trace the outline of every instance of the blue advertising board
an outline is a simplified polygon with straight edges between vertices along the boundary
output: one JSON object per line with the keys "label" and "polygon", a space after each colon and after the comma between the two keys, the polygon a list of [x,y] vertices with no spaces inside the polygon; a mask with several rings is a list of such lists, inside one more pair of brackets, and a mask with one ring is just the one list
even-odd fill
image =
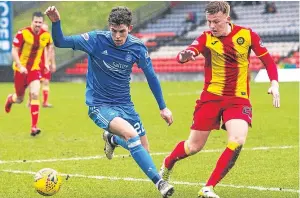
{"label": "blue advertising board", "polygon": [[9,1],[0,1],[0,66],[7,66],[11,65],[12,61],[11,51],[12,49],[12,21],[13,23],[12,14],[13,12],[12,7],[12,3]]}

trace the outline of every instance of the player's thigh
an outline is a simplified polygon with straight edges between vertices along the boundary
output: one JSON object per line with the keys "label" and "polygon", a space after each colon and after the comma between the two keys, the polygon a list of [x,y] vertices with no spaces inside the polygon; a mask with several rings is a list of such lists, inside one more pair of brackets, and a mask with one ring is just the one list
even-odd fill
{"label": "player's thigh", "polygon": [[34,80],[30,82],[29,87],[30,93],[36,94],[37,95],[39,93],[40,89],[40,80]]}
{"label": "player's thigh", "polygon": [[119,112],[117,111],[116,111],[108,106],[90,106],[88,110],[88,114],[89,116],[97,126],[105,130],[109,131],[109,124],[114,118],[119,116]]}
{"label": "player's thigh", "polygon": [[241,144],[245,142],[248,132],[248,127],[252,125],[252,107],[249,100],[240,98],[236,98],[227,102],[225,109],[223,112],[223,116],[222,117],[224,125],[222,127],[226,129],[228,132],[228,140],[237,142]]}
{"label": "player's thigh", "polygon": [[38,94],[40,89],[40,85],[41,73],[39,70],[33,70],[35,71],[31,71],[28,73],[27,82],[27,83],[30,87],[30,92],[33,93]]}
{"label": "player's thigh", "polygon": [[189,152],[192,154],[199,152],[204,146],[209,136],[211,131],[205,131],[191,130],[190,133],[188,140],[187,139],[188,143]]}
{"label": "player's thigh", "polygon": [[14,75],[14,85],[16,94],[18,98],[22,98],[24,97],[25,91],[27,87],[27,75],[25,74],[21,74],[21,73],[16,71]]}
{"label": "player's thigh", "polygon": [[133,106],[132,106],[126,105],[128,106],[118,106],[119,110],[120,111],[123,118],[131,124],[136,131],[139,136],[141,137],[145,135],[146,133],[145,129],[139,115],[135,110]]}
{"label": "player's thigh", "polygon": [[228,142],[236,142],[240,144],[244,144],[246,140],[248,133],[248,124],[245,120],[239,119],[232,119],[228,121],[225,124],[228,135]]}
{"label": "player's thigh", "polygon": [[42,76],[41,83],[43,87],[43,88],[48,87],[49,87],[49,83],[50,83],[48,79],[43,77]]}
{"label": "player's thigh", "polygon": [[98,106],[96,107],[89,107],[89,111],[88,112],[89,116],[97,126],[112,133],[120,136],[126,139],[130,138],[138,134],[137,133],[136,131],[130,123],[123,118],[122,112],[120,112],[118,108],[111,106]]}

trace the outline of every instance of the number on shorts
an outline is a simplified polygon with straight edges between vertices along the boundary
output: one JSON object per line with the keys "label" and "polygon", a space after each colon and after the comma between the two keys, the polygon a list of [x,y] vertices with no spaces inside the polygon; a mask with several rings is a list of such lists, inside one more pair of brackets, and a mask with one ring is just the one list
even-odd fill
{"label": "number on shorts", "polygon": [[142,124],[138,122],[134,124],[134,128],[137,132],[139,134],[145,131],[145,130]]}

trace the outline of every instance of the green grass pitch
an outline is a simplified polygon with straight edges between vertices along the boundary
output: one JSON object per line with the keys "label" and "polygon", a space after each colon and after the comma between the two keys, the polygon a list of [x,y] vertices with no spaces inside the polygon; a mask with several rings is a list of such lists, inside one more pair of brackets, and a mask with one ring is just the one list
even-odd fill
{"label": "green grass pitch", "polygon": [[[51,84],[50,102],[55,106],[51,109],[41,109],[39,123],[42,133],[36,137],[30,137],[30,116],[29,109],[25,106],[26,100],[20,105],[14,105],[10,114],[4,114],[4,104],[7,94],[13,92],[13,84],[4,84],[0,85],[0,140],[0,197],[7,198],[35,198],[42,197],[33,189],[33,174],[39,170],[48,167],[71,176],[68,180],[64,178],[61,190],[54,197],[59,198],[80,198],[84,197],[93,198],[159,198],[160,194],[128,155],[128,152],[121,148],[117,148],[115,158],[110,161],[104,158],[102,132],[88,117],[84,98],[85,84],[59,83]],[[278,110],[272,107],[272,97],[267,94],[268,84],[251,83],[251,100],[253,107],[253,128],[250,129],[247,141],[235,166],[227,176],[216,188],[217,194],[223,198],[295,198],[299,196],[299,83],[281,83],[281,106]],[[132,96],[136,109],[140,115],[149,138],[151,151],[155,163],[158,169],[165,155],[173,149],[176,143],[188,137],[195,101],[199,97],[199,93],[203,86],[201,82],[163,82],[162,87],[167,105],[173,113],[175,123],[169,127],[160,117],[157,105],[146,83],[132,83]],[[226,131],[213,131],[203,151],[176,164],[171,180],[176,188],[173,198],[196,198],[198,190],[208,178],[219,156],[226,145]]]}

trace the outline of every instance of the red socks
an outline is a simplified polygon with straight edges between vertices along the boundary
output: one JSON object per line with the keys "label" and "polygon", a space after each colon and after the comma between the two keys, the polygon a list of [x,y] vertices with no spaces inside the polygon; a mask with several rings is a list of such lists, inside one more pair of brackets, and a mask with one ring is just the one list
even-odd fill
{"label": "red socks", "polygon": [[177,161],[185,158],[189,156],[189,152],[187,146],[185,146],[185,141],[181,141],[183,142],[179,142],[175,148],[170,155],[165,158],[165,162],[164,163],[166,168],[170,170],[170,168],[171,170]]}
{"label": "red socks", "polygon": [[43,90],[43,104],[48,104],[48,99],[49,91],[47,90]]}
{"label": "red socks", "polygon": [[242,148],[242,145],[237,144],[239,143],[232,142],[230,144],[229,142],[225,150],[220,157],[213,172],[212,173],[206,185],[207,186],[212,186],[214,187],[229,171],[234,165],[237,159]]}
{"label": "red socks", "polygon": [[39,100],[33,100],[32,98],[31,103],[31,107],[30,105],[31,110],[32,126],[32,127],[36,127],[38,121],[39,111]]}

